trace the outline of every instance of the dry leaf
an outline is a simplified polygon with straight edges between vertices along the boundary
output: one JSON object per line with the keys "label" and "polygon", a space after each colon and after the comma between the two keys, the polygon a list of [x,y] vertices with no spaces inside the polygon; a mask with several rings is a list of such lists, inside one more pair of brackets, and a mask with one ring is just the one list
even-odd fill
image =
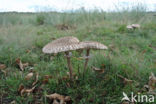
{"label": "dry leaf", "polygon": [[92,69],[96,72],[101,74],[105,72],[104,69],[97,68],[92,66]]}
{"label": "dry leaf", "polygon": [[22,72],[24,70],[23,65],[19,57],[18,59],[17,57],[16,62],[19,66]]}
{"label": "dry leaf", "polygon": [[0,64],[0,68],[1,70],[6,68],[6,65],[4,64]]}
{"label": "dry leaf", "polygon": [[50,78],[51,78],[53,77],[49,75],[45,75],[43,80],[42,83],[44,84],[48,83]]}
{"label": "dry leaf", "polygon": [[49,79],[53,77],[50,75],[46,75],[45,74],[44,79]]}
{"label": "dry leaf", "polygon": [[39,74],[37,72],[36,74],[35,83],[34,81],[32,85],[34,86],[38,81]]}
{"label": "dry leaf", "polygon": [[26,53],[30,53],[30,52],[29,48],[27,51],[26,49]]}
{"label": "dry leaf", "polygon": [[72,99],[68,96],[65,96],[55,93],[54,94],[48,95],[45,96],[52,100],[60,100],[60,104],[64,104],[66,102],[71,100]]}
{"label": "dry leaf", "polygon": [[36,86],[32,87],[34,88],[29,89],[25,89],[25,88],[21,90],[20,95],[23,96],[25,92],[26,94],[27,92],[27,96],[29,96],[32,91],[33,93],[33,89],[34,90]]}
{"label": "dry leaf", "polygon": [[123,80],[124,85],[130,84],[135,81],[131,80],[130,80],[120,75],[116,75],[119,77]]}
{"label": "dry leaf", "polygon": [[18,89],[18,92],[22,92],[20,91],[24,89],[24,86],[25,85],[21,84]]}
{"label": "dry leaf", "polygon": [[155,90],[156,86],[156,78],[154,74],[155,73],[151,73],[151,77],[150,75],[148,84],[149,88],[149,92],[153,92]]}
{"label": "dry leaf", "polygon": [[19,58],[17,58],[16,61],[17,64],[20,68],[22,72],[26,66],[27,67],[29,64],[30,63],[22,63],[21,59]]}
{"label": "dry leaf", "polygon": [[43,79],[42,83],[45,84],[46,84],[50,81],[47,79]]}
{"label": "dry leaf", "polygon": [[28,80],[32,78],[33,77],[33,73],[31,73],[33,72],[29,73],[25,76],[25,80]]}
{"label": "dry leaf", "polygon": [[48,96],[48,98],[53,100],[54,99],[63,100],[65,97],[62,95],[56,93],[49,95],[46,95],[47,98]]}

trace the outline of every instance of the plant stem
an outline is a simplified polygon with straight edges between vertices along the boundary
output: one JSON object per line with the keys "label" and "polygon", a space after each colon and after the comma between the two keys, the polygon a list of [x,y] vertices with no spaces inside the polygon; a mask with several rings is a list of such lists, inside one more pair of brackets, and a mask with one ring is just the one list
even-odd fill
{"label": "plant stem", "polygon": [[86,52],[86,57],[84,67],[84,72],[85,74],[87,68],[89,57],[88,59],[89,55],[90,49],[87,49]]}
{"label": "plant stem", "polygon": [[68,66],[70,75],[70,78],[72,81],[73,77],[72,74],[73,76],[72,72],[72,68],[73,70],[70,59],[69,52],[65,52],[67,59]]}

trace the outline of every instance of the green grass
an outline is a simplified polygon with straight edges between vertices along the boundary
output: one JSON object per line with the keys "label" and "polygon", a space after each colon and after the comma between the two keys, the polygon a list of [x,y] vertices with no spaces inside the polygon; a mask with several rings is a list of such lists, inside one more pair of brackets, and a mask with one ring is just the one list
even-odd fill
{"label": "green grass", "polygon": [[[73,104],[119,104],[121,101],[123,91],[130,94],[131,91],[136,92],[140,91],[144,85],[148,83],[148,79],[151,72],[156,73],[156,18],[151,14],[146,13],[142,11],[136,11],[126,12],[128,11],[114,13],[96,12],[98,11],[92,12],[78,11],[75,13],[7,13],[0,13],[0,63],[6,65],[6,76],[0,70],[0,103],[7,104],[14,100],[19,104],[34,104],[38,102],[46,104],[50,102],[45,96],[47,94],[56,93],[71,96]],[[49,42],[55,39],[64,36],[73,36],[78,37],[81,41],[88,40],[98,41],[108,46],[109,50],[91,51],[92,57],[89,62],[88,70],[85,74],[84,79],[82,76],[84,60],[78,60],[73,57],[72,62],[73,68],[78,77],[78,79],[73,82],[61,80],[62,77],[67,75],[68,70],[66,61],[63,53],[57,54],[52,61],[49,57],[53,55],[42,54],[42,47]],[[28,96],[21,97],[17,91],[20,84],[23,84],[27,88],[31,88],[33,80],[25,81],[24,78],[30,71],[31,66],[34,71],[39,73],[39,80],[36,86],[36,89],[43,89],[39,92],[35,91]],[[15,62],[18,57],[24,63],[28,61],[29,65],[22,73]],[[141,28],[133,31],[129,31],[125,28],[127,24],[140,23]],[[125,86],[117,75],[121,75],[128,79],[135,80],[135,83]],[[104,68],[105,73],[101,74],[96,73],[90,68],[93,66],[100,68]],[[49,79],[49,83],[43,86],[42,82],[44,75],[50,75],[54,78]],[[64,30],[60,30],[57,25],[65,24],[71,28]],[[77,52],[73,51],[73,56],[80,57]],[[70,83],[70,88],[66,83]],[[28,49],[30,52],[26,53]]]}

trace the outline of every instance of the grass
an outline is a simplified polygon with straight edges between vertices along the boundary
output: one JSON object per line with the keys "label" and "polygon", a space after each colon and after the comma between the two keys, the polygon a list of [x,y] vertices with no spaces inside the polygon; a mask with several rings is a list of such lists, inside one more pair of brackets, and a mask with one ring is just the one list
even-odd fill
{"label": "grass", "polygon": [[[5,69],[6,75],[0,70],[0,103],[7,104],[15,100],[17,104],[48,104],[50,101],[45,96],[46,94],[57,93],[70,96],[73,104],[117,104],[121,103],[122,95],[123,91],[130,95],[130,91],[139,92],[147,82],[151,72],[156,73],[156,18],[151,14],[141,11],[129,11],[105,13],[106,12],[84,12],[78,11],[74,13],[0,13],[0,63],[4,64],[8,67]],[[84,79],[82,76],[84,60],[79,60],[74,57],[80,57],[78,53],[74,51],[72,61],[74,71],[79,78],[73,82],[66,80],[62,80],[62,77],[67,76],[66,72],[68,72],[67,64],[63,53],[58,54],[51,59],[51,55],[46,55],[42,53],[42,47],[49,42],[55,39],[64,36],[73,36],[78,37],[81,41],[88,40],[92,40],[100,42],[106,45],[109,49],[105,51],[91,51],[92,57],[89,62],[88,70],[85,74]],[[36,90],[28,96],[21,96],[18,92],[19,85],[21,84],[30,89],[34,80],[25,81],[24,77],[31,71],[39,73],[39,80],[36,86]],[[29,66],[25,68],[25,70],[21,72],[15,61],[19,57],[23,63],[29,62]],[[142,27],[133,31],[129,31],[125,28],[127,24],[139,23]],[[126,85],[122,83],[122,81],[117,75],[121,75],[126,78],[137,81],[135,83]],[[95,72],[90,68],[93,66],[106,70],[102,75]],[[51,75],[52,77],[47,84],[43,85],[42,79],[43,80],[45,75]],[[58,28],[64,24],[70,28],[60,30],[62,29]]]}

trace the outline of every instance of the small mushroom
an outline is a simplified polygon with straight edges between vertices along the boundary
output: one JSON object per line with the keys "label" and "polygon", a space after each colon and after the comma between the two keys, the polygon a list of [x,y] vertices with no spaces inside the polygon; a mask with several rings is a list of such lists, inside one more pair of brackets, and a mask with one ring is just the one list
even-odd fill
{"label": "small mushroom", "polygon": [[132,30],[134,28],[130,25],[128,25],[125,27],[129,30]]}
{"label": "small mushroom", "polygon": [[133,24],[131,25],[134,29],[139,28],[140,28],[140,25],[138,24]]}
{"label": "small mushroom", "polygon": [[98,49],[96,50],[101,49],[107,49],[107,46],[104,45],[98,42],[90,41],[86,41],[84,42],[80,42],[80,44],[79,44],[82,49],[86,49],[86,54],[84,68],[84,73],[86,70],[89,59],[89,54],[91,49]]}
{"label": "small mushroom", "polygon": [[54,53],[65,52],[67,59],[67,61],[69,69],[70,75],[70,79],[72,79],[72,67],[70,59],[71,56],[70,51],[79,49],[78,45],[79,41],[76,37],[70,36],[65,36],[67,37],[63,37],[55,40],[51,42],[45,46],[44,46],[42,50],[44,54],[45,53],[51,54]]}

